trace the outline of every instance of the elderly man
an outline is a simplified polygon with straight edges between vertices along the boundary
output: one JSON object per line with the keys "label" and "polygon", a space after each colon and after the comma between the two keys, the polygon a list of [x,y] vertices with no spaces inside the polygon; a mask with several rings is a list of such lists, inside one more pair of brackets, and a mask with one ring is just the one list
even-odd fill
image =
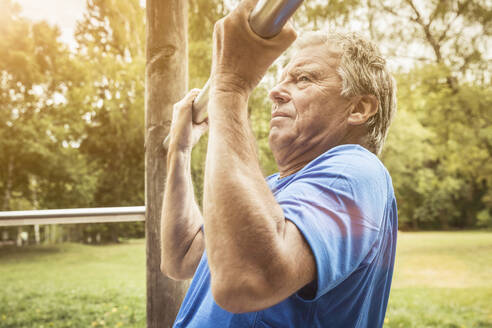
{"label": "elderly man", "polygon": [[[390,176],[376,155],[380,152],[395,108],[395,85],[375,45],[354,35],[333,35],[313,34],[301,39],[297,52],[285,69],[278,84],[269,94],[273,104],[269,140],[279,171],[265,180],[259,166],[254,137],[248,123],[247,105],[248,97],[274,60],[295,40],[296,34],[290,26],[285,27],[279,35],[269,40],[261,39],[248,28],[247,19],[257,0],[245,0],[227,17],[216,24],[210,97],[208,105],[209,121],[200,125],[191,124],[191,105],[198,91],[194,90],[175,105],[167,160],[168,174],[162,214],[162,272],[174,279],[194,278],[175,322],[176,327],[382,327],[389,294],[396,246],[397,210]],[[205,173],[203,217],[194,199],[190,168],[191,149],[209,125],[209,137]]]}

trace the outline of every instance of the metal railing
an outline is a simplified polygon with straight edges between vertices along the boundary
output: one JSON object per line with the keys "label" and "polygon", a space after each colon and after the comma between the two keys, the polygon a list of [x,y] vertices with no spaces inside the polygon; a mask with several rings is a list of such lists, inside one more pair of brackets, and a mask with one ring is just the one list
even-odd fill
{"label": "metal railing", "polygon": [[0,212],[0,226],[17,226],[32,225],[63,224],[94,223],[127,222],[145,221],[145,206],[134,206],[132,207],[117,207],[95,208],[62,209],[50,210],[9,211]]}

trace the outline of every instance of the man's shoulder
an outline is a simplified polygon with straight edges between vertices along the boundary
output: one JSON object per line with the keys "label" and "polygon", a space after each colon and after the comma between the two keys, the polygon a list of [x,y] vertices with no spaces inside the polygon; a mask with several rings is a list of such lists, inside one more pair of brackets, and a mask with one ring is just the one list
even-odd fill
{"label": "man's shoulder", "polygon": [[383,164],[377,156],[362,146],[355,144],[348,144],[334,147],[325,152],[309,163],[303,170],[305,174],[316,172],[320,174],[339,174],[344,176],[349,179],[358,179],[370,176],[372,179],[377,178],[385,180],[390,175]]}
{"label": "man's shoulder", "polygon": [[276,191],[283,190],[293,190],[307,184],[309,185],[313,184],[322,188],[330,188],[336,190],[353,193],[368,192],[380,192],[385,195],[392,194],[392,184],[390,176],[383,164],[376,155],[359,145],[353,144],[347,144],[334,147],[328,150],[314,159],[299,171],[291,176],[282,179],[278,179],[278,173],[271,175],[266,178],[267,182],[272,190]]}

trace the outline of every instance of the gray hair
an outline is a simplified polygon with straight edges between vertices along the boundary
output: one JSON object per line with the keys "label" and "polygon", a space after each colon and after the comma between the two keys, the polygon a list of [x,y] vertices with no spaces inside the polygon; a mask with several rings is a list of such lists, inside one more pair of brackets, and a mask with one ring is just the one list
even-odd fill
{"label": "gray hair", "polygon": [[336,33],[309,32],[296,43],[296,47],[300,48],[308,46],[323,44],[334,44],[339,47],[342,52],[339,66],[337,71],[342,80],[342,90],[341,95],[345,97],[350,97],[368,95],[372,95],[376,97],[378,101],[378,108],[376,113],[365,123],[368,129],[368,137],[366,146],[369,150],[377,155],[381,152],[391,122],[397,109],[396,98],[396,83],[389,71],[386,65],[386,61],[382,56],[378,48],[374,43],[355,33],[344,34]]}

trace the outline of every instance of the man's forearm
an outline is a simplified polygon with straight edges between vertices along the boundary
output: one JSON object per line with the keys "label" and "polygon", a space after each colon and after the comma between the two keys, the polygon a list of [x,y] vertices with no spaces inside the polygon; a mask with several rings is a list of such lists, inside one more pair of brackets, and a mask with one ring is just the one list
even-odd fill
{"label": "man's forearm", "polygon": [[195,200],[193,186],[191,176],[191,151],[176,151],[171,148],[168,153],[167,164],[167,176],[163,204],[161,219],[161,263],[162,271],[171,276],[179,276],[183,275],[184,271],[189,271],[189,263],[184,261],[187,254],[195,237],[200,230],[203,220],[198,206]]}
{"label": "man's forearm", "polygon": [[272,261],[279,252],[278,236],[285,224],[282,210],[275,200],[262,175],[256,152],[255,140],[247,120],[247,97],[227,93],[213,95],[209,103],[210,131],[205,176],[204,203],[204,219],[207,232],[206,236],[207,252],[212,276],[227,284],[226,279],[233,279],[238,272],[257,272],[275,267]]}

